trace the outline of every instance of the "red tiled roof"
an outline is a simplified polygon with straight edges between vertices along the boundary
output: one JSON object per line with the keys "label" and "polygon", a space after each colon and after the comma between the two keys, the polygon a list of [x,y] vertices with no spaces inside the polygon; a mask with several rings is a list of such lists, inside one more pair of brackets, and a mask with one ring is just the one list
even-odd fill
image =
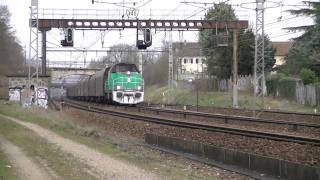
{"label": "red tiled roof", "polygon": [[293,42],[291,41],[284,41],[282,42],[272,42],[272,47],[277,50],[276,51],[275,55],[278,56],[283,56],[287,55],[288,51],[289,51],[293,44]]}

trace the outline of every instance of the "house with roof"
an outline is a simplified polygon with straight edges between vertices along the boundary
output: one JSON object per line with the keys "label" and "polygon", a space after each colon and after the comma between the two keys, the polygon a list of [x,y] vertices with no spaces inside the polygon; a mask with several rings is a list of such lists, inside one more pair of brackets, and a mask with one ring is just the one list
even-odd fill
{"label": "house with roof", "polygon": [[276,50],[275,55],[276,62],[274,66],[275,67],[276,67],[283,64],[285,62],[285,58],[293,44],[293,41],[283,41],[279,42],[272,42],[272,48]]}
{"label": "house with roof", "polygon": [[175,61],[176,71],[176,79],[179,80],[193,80],[197,78],[203,77],[207,69],[206,60],[205,56],[202,53],[201,47],[199,43],[195,42],[175,42],[177,43],[173,43],[173,49]]}

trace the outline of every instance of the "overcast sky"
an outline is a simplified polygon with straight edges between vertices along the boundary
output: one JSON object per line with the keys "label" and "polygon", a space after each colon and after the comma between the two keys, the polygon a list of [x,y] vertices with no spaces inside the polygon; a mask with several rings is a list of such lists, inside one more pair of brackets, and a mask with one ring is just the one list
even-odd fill
{"label": "overcast sky", "polygon": [[[139,7],[139,18],[151,18],[155,19],[164,18],[168,19],[193,18],[202,18],[206,8],[210,7],[210,3],[209,5],[193,3],[192,4],[180,3],[187,0],[123,0],[98,0],[98,2],[125,2],[125,5],[129,7]],[[284,41],[299,35],[301,33],[289,33],[281,28],[290,26],[303,25],[312,23],[312,19],[305,17],[296,17],[284,12],[289,9],[295,9],[298,7],[289,5],[297,5],[301,4],[301,0],[272,0],[277,2],[281,2],[286,6],[279,6],[279,4],[269,3],[265,6],[271,7],[265,11],[265,28],[266,32],[272,41]],[[41,9],[70,9],[65,11],[57,10],[53,10],[47,11],[46,17],[51,18],[73,18],[65,14],[74,12],[83,14],[84,11],[70,11],[73,9],[91,9],[85,13],[95,13],[95,9],[102,9],[111,12],[117,12],[118,17],[128,9],[110,4],[102,3],[91,4],[91,0],[39,0],[40,17],[44,16]],[[1,5],[7,5],[12,15],[11,19],[11,23],[22,46],[29,46],[29,35],[28,20],[30,16],[30,7],[31,0],[0,0]],[[101,34],[99,31],[75,31],[75,46],[78,48],[102,49]],[[230,0],[228,3],[232,4],[234,9],[240,20],[249,20],[251,28],[255,26],[255,11],[249,9],[255,7],[254,4],[249,4],[255,0]],[[115,31],[107,32],[104,41],[104,47],[108,47],[120,43],[135,44],[135,31],[126,30],[121,32]],[[174,32],[174,41],[197,41],[197,32],[187,32],[183,33]],[[55,29],[48,32],[48,47],[58,47],[60,38],[60,31]],[[168,34],[161,31],[153,34],[154,47],[161,47],[161,42]],[[65,53],[54,53],[48,54],[48,58],[67,59],[75,59],[75,57]],[[212,1],[204,0],[190,0],[189,2],[219,2],[219,0]],[[96,18],[92,15],[87,18]],[[79,54],[78,58],[82,58]],[[270,8],[277,6],[276,8]],[[133,5],[135,1],[135,6]]]}

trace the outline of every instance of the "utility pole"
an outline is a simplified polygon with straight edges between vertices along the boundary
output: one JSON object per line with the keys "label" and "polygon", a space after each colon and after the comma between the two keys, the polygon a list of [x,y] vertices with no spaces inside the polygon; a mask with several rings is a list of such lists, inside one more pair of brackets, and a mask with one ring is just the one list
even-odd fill
{"label": "utility pole", "polygon": [[238,69],[237,52],[238,43],[237,40],[237,32],[236,28],[233,32],[233,81],[232,79],[233,87],[233,93],[232,104],[233,108],[237,108],[238,106],[238,88],[237,84],[238,76]]}
{"label": "utility pole", "polygon": [[173,72],[173,54],[172,39],[172,31],[170,31],[169,34],[169,62],[168,60],[169,64],[168,80],[168,87],[171,88],[173,87],[173,75],[174,77]]}
{"label": "utility pole", "polygon": [[139,58],[139,70],[142,76],[143,72],[143,62],[142,55],[142,51],[140,51],[138,52]]}
{"label": "utility pole", "polygon": [[24,65],[26,68],[27,62],[27,49],[25,48],[27,48],[25,44],[24,46]]}
{"label": "utility pole", "polygon": [[[254,109],[257,110],[259,105],[258,100],[261,99],[261,103],[262,103],[260,106],[263,110],[264,106],[264,95],[265,87],[264,60],[264,10],[264,6],[265,0],[256,0],[256,19],[255,46],[254,77],[254,100],[255,105]],[[254,110],[254,116],[257,116],[256,112]]]}
{"label": "utility pole", "polygon": [[47,28],[46,29],[42,29],[40,30],[42,35],[42,58],[41,65],[42,63],[41,69],[42,75],[45,76],[46,74],[46,58],[47,60],[46,55],[47,50],[46,46],[47,48],[46,43],[46,38],[47,40],[46,35],[47,35],[46,32],[51,29]]}

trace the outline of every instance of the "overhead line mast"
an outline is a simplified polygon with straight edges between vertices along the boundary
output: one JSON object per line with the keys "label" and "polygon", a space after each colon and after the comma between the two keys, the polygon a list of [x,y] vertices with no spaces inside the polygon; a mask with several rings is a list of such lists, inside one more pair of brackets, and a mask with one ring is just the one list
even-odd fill
{"label": "overhead line mast", "polygon": [[[38,44],[39,36],[38,32],[39,34],[38,11],[39,11],[38,2],[37,0],[31,0],[30,13],[30,19],[32,19],[30,26],[29,48],[29,56],[28,75],[28,85],[27,89],[29,89],[31,86],[31,81],[33,76],[35,75],[36,77],[36,86],[38,86],[38,82],[39,70],[38,68],[39,64]],[[33,63],[36,62],[36,70],[35,74],[31,74],[31,63]]]}
{"label": "overhead line mast", "polygon": [[[255,48],[254,69],[254,97],[255,109],[256,109],[260,106],[261,109],[264,109],[264,104],[265,82],[265,74],[264,70],[265,62],[264,50],[265,46],[264,27],[264,6],[265,0],[256,0],[256,27],[255,32],[256,36],[255,37]],[[256,112],[254,110],[254,116],[257,116]],[[261,104],[259,104],[258,100],[261,100]]]}

